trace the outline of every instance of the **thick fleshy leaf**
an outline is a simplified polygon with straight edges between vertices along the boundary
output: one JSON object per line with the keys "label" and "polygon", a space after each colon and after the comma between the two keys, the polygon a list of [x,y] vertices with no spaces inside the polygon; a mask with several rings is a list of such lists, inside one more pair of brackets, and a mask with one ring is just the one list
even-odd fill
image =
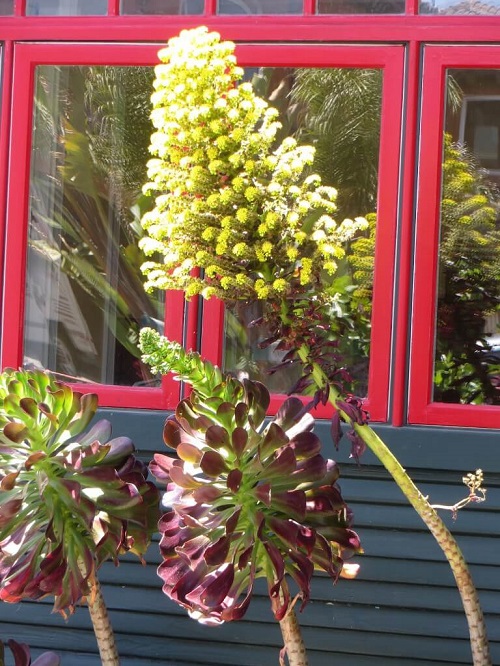
{"label": "thick fleshy leaf", "polygon": [[153,461],[150,462],[149,468],[152,474],[160,481],[166,482],[170,481],[170,470],[176,459],[166,455],[155,453]]}
{"label": "thick fleshy leaf", "polygon": [[283,403],[276,414],[274,421],[279,426],[285,431],[286,431],[300,423],[302,419],[307,412],[302,401],[296,397],[290,397]]}
{"label": "thick fleshy leaf", "polygon": [[59,657],[56,653],[48,651],[44,653],[37,658],[32,662],[31,666],[60,666],[61,662]]}
{"label": "thick fleshy leaf", "polygon": [[211,566],[220,566],[225,561],[228,554],[232,539],[232,536],[224,535],[205,549],[204,558],[207,564]]}
{"label": "thick fleshy leaf", "polygon": [[24,643],[19,643],[11,639],[6,642],[7,643],[13,655],[15,663],[15,666],[30,666],[31,662],[31,658],[29,646]]}
{"label": "thick fleshy leaf", "polygon": [[232,448],[235,454],[237,459],[240,459],[246,448],[248,443],[248,433],[246,429],[242,427],[238,426],[233,431],[231,435],[231,440]]}
{"label": "thick fleshy leaf", "polygon": [[9,491],[14,489],[16,480],[19,475],[20,471],[16,471],[8,474],[1,479],[0,486],[1,491]]}
{"label": "thick fleshy leaf", "polygon": [[183,488],[192,490],[197,488],[204,484],[202,482],[196,479],[192,476],[184,471],[182,467],[178,466],[175,461],[170,470],[170,477],[174,483]]}
{"label": "thick fleshy leaf", "polygon": [[303,432],[301,433],[297,433],[292,440],[290,440],[289,445],[293,450],[297,459],[300,460],[310,458],[320,453],[322,448],[320,439],[312,432]]}
{"label": "thick fleshy leaf", "polygon": [[306,496],[304,491],[300,490],[290,490],[292,491],[276,492],[272,492],[272,503],[273,507],[297,521],[301,521],[305,518],[306,510]]}
{"label": "thick fleshy leaf", "polygon": [[200,449],[196,446],[192,444],[185,442],[181,442],[177,447],[177,454],[183,461],[191,463],[198,464],[200,461],[203,455]]}
{"label": "thick fleshy leaf", "polygon": [[28,433],[28,430],[24,424],[15,422],[10,422],[5,425],[3,429],[3,433],[6,438],[11,441],[17,444],[21,443],[24,440]]}
{"label": "thick fleshy leaf", "polygon": [[264,420],[270,403],[270,395],[268,390],[262,383],[248,380],[244,380],[243,383],[245,390],[247,403],[249,411],[249,421],[256,429],[260,426]]}
{"label": "thick fleshy leaf", "polygon": [[275,479],[279,479],[288,482],[288,477],[296,470],[296,460],[294,452],[291,448],[286,448],[280,452],[276,458],[266,468],[265,473],[266,479],[272,480]]}
{"label": "thick fleshy leaf", "polygon": [[243,476],[243,474],[240,469],[235,468],[230,471],[227,477],[227,487],[234,493],[238,492]]}
{"label": "thick fleshy leaf", "polygon": [[205,436],[205,440],[207,445],[214,449],[226,448],[227,450],[230,446],[230,442],[229,435],[227,430],[221,426],[217,425],[211,425],[206,431]]}
{"label": "thick fleshy leaf", "polygon": [[277,450],[286,445],[289,440],[286,434],[282,428],[273,421],[266,429],[264,437],[259,446],[260,456],[261,460],[265,460]]}
{"label": "thick fleshy leaf", "polygon": [[[219,606],[224,600],[230,589],[234,579],[234,568],[232,564],[226,564],[221,567],[217,573],[209,576],[205,581],[208,582],[200,592],[199,598],[203,605],[209,608],[213,608]],[[194,590],[187,598],[193,597],[196,593]],[[209,579],[213,576],[212,580]]]}
{"label": "thick fleshy leaf", "polygon": [[199,464],[204,473],[209,477],[216,478],[222,473],[227,471],[227,466],[223,457],[216,451],[208,451],[204,452]]}

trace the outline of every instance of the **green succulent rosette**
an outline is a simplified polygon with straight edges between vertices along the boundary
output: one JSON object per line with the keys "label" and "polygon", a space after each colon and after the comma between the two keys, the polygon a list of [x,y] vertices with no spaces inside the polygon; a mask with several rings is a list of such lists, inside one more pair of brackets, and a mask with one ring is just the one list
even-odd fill
{"label": "green succulent rosette", "polygon": [[70,612],[82,597],[91,593],[97,569],[107,558],[116,562],[120,552],[131,551],[141,556],[146,550],[158,516],[158,493],[154,484],[146,480],[148,468],[134,456],[134,444],[126,437],[111,438],[111,424],[103,419],[87,430],[97,408],[97,396],[90,394],[82,395],[43,372],[5,370],[0,376],[0,599],[9,602],[53,596],[55,611]]}

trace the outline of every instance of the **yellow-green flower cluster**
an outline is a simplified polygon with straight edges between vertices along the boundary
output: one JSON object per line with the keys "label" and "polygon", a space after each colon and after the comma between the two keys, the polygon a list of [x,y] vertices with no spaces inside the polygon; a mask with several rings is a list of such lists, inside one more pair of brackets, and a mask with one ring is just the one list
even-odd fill
{"label": "yellow-green flower cluster", "polygon": [[[156,67],[152,119],[155,128],[150,149],[154,157],[148,164],[149,181],[144,190],[156,193],[156,207],[141,221],[148,235],[140,243],[147,256],[159,255],[161,260],[148,262],[142,267],[148,279],[146,288],[183,289],[188,296],[199,294],[227,299],[267,299],[286,295],[292,276],[299,276],[301,285],[305,285],[318,278],[324,269],[331,274],[335,272],[338,260],[344,256],[344,244],[365,222],[360,219],[337,224],[334,219],[336,190],[322,185],[319,176],[307,175],[314,159],[314,149],[310,146],[300,146],[289,136],[276,148],[276,136],[279,129],[278,112],[255,94],[250,83],[241,81],[244,71],[237,66],[233,42],[220,42],[220,36],[202,27],[184,31],[160,51],[161,64]],[[193,269],[201,269],[197,277],[193,277]]]}

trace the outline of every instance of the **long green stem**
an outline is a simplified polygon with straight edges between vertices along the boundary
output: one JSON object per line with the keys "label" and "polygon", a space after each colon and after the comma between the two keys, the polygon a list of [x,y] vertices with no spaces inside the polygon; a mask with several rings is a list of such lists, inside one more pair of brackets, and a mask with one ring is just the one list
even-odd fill
{"label": "long green stem", "polygon": [[113,631],[99,582],[96,577],[91,595],[87,598],[87,602],[90,615],[101,658],[102,666],[119,666],[119,658]]}
{"label": "long green stem", "polygon": [[[403,493],[427,526],[441,548],[450,565],[461,597],[469,628],[471,648],[474,666],[491,666],[492,664],[484,619],[477,592],[467,564],[456,541],[437,513],[418,489],[405,470],[386,445],[369,425],[353,424],[354,429],[391,475]],[[329,381],[318,364],[312,364],[313,371],[312,376],[318,388],[324,388]],[[298,353],[303,364],[311,366],[308,348],[303,344]],[[330,401],[336,409],[340,396],[334,387],[330,385]],[[349,422],[349,416],[340,410],[341,415]]]}

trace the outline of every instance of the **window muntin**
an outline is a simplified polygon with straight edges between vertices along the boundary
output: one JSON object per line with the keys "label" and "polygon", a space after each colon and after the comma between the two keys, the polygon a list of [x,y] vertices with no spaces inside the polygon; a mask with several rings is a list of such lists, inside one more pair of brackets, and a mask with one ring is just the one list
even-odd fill
{"label": "window muntin", "polygon": [[38,66],[35,75],[35,106],[32,147],[23,366],[45,368],[68,380],[121,385],[154,385],[156,380],[141,362],[137,342],[140,326],[151,325],[162,328],[164,304],[160,298],[145,294],[140,269],[142,257],[136,245],[141,233],[140,216],[149,203],[141,193],[150,138],[149,100],[153,74],[152,68],[96,66]]}
{"label": "window muntin", "polygon": [[[351,381],[344,379],[345,389],[366,398],[368,386],[368,361],[370,338],[378,180],[381,102],[382,98],[382,73],[380,69],[339,68],[260,68],[248,74],[256,90],[278,109],[283,128],[278,140],[291,136],[315,146],[316,156],[311,171],[320,175],[323,183],[338,188],[336,219],[339,223],[342,219],[368,215],[371,229],[359,234],[346,250],[346,257],[339,262],[339,269],[330,282],[339,295],[331,315],[339,345],[335,352],[339,358],[339,366],[350,368]],[[273,345],[261,350],[257,343],[273,334],[251,324],[262,315],[258,304],[248,305],[241,303],[225,312],[223,366],[239,375],[265,382],[273,393],[287,393],[301,375],[297,367],[270,373],[283,356]],[[357,334],[355,338],[350,335],[354,329]]]}

